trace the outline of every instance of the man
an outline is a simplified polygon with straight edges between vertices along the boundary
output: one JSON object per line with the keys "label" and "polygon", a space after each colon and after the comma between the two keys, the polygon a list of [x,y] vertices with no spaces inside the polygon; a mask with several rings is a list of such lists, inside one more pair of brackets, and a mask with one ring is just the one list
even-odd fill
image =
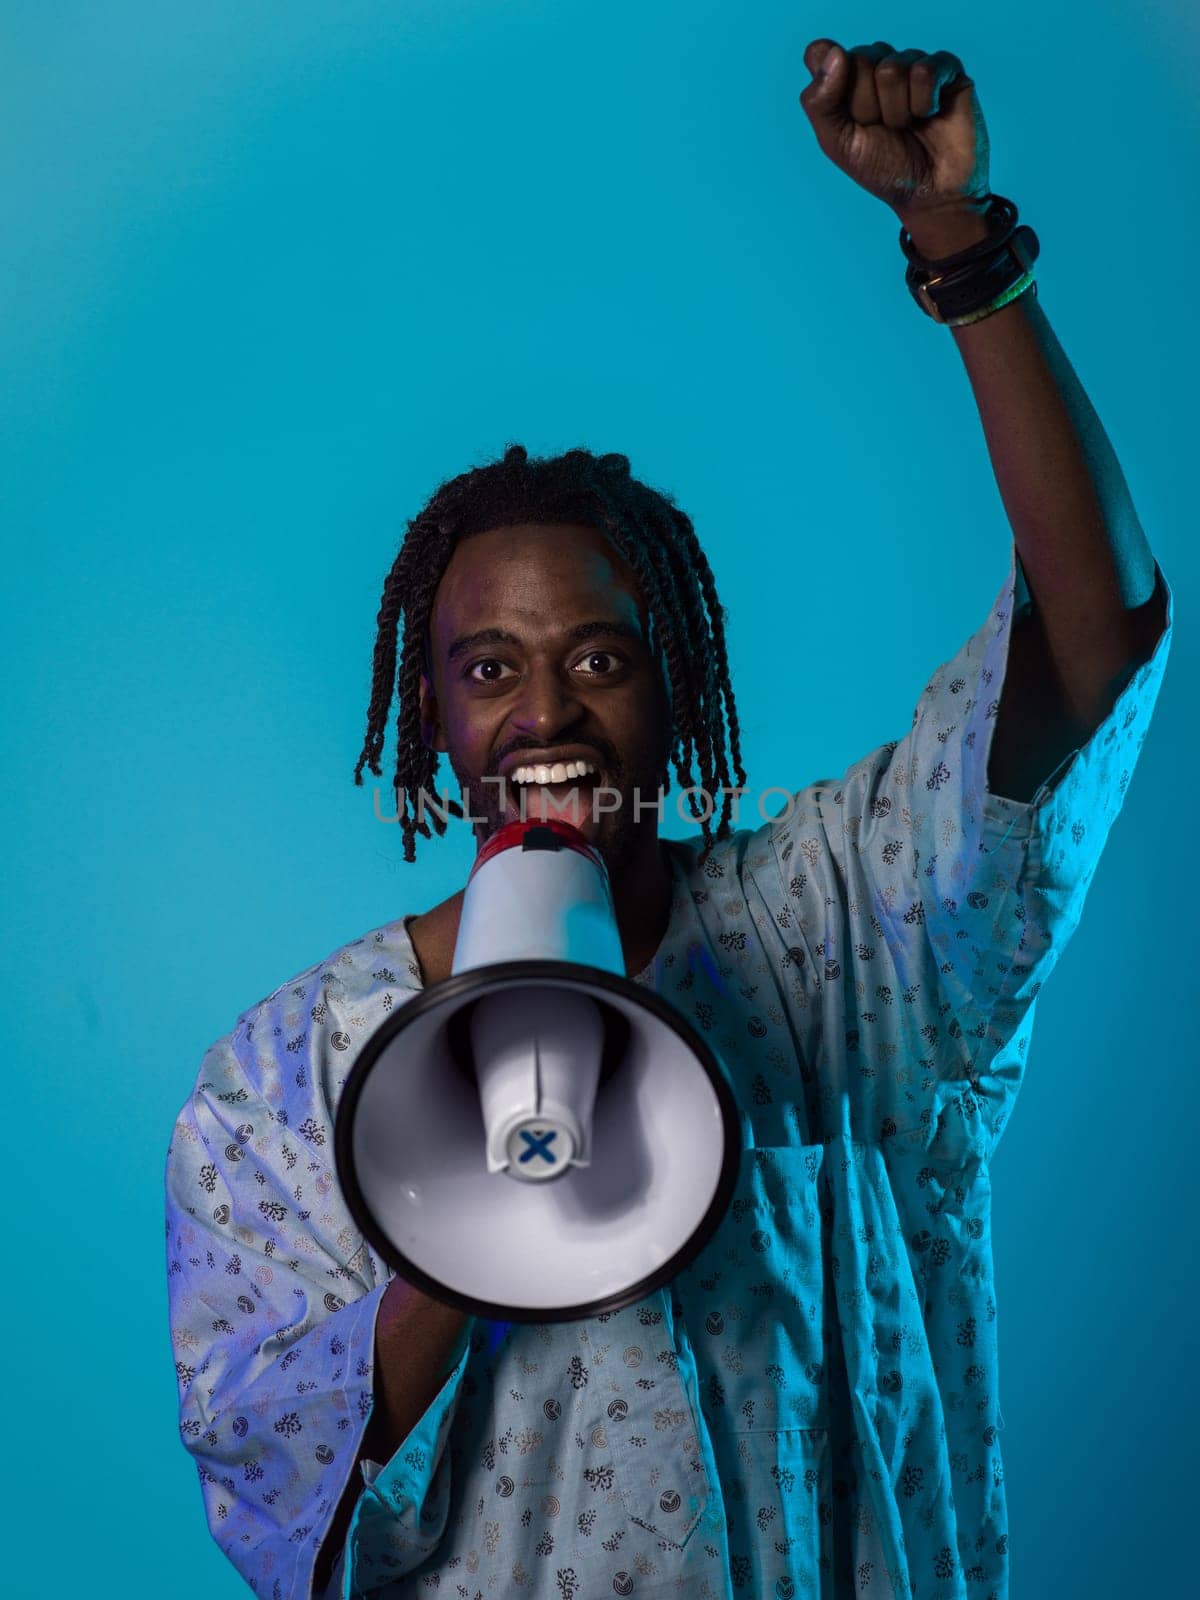
{"label": "man", "polygon": [[[957,1597],[1008,1592],[990,1231],[990,1161],[1019,1087],[1037,994],[1069,938],[1146,733],[1169,650],[1172,596],[1143,536],[1108,439],[1030,292],[978,320],[955,327],[1014,536],[1008,577],[984,622],[925,688],[907,736],[795,795],[774,821],[732,812],[745,780],[716,586],[687,517],[613,455],[530,461],[522,447],[443,486],[411,526],[383,592],[364,765],[377,766],[393,692],[398,694],[396,789],[407,860],[445,752],[482,844],[527,793],[529,813],[565,811],[605,852],[629,975],[663,993],[712,1039],[739,1099],[744,1147],[738,1190],[717,1236],[667,1289],[624,1311],[573,1324],[492,1326],[424,1296],[387,1271],[356,1230],[332,1175],[332,1117],[356,1049],[398,1003],[449,974],[463,894],[373,931],[273,992],[210,1049],[177,1125],[168,1164],[168,1253],[183,1438],[198,1463],[211,1530],[259,1595],[523,1594],[579,1600],[596,1595]],[[848,54],[822,38],[805,51],[813,81],[800,97],[825,154],[899,214],[922,257],[939,260],[982,240],[987,138],[971,82],[954,56],[863,45]],[[651,801],[672,774],[697,790],[700,836],[664,842]],[[600,784],[621,796],[615,811],[589,804]]]}

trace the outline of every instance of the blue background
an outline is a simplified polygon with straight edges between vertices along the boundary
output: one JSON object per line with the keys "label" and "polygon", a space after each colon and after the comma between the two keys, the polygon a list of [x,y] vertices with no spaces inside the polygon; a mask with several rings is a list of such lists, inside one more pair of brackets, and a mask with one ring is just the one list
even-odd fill
{"label": "blue background", "polygon": [[9,1217],[7,1451],[16,1484],[6,1592],[170,1595],[195,1600],[249,1593],[207,1535],[193,1466],[178,1442],[163,1260],[162,1167],[171,1125],[208,1045],[257,999],[341,944],[461,887],[472,846],[459,824],[411,865],[350,776],[363,739],[378,592],[404,524],[442,480],[520,440],[533,451],[618,450],[692,514],[732,616],[730,646],[751,784],[802,787],[905,732],[924,682],[983,620],[1006,572],[1010,534],[958,352],[907,296],[894,216],[823,158],[798,100],[810,38],[956,51],[975,80],[992,139],[991,181],[1040,233],[1040,301],[1102,415],[1183,618],[1152,729],[1072,943],[1041,1001],[1026,1082],[994,1167],[1004,1440],[1016,1593],[1038,1598],[1171,1591],[1181,1578],[1176,1533],[1193,1500],[1196,1051],[1189,1016],[1195,870],[1195,541],[1195,213],[1179,201],[1195,172],[1200,24],[1191,3],[1044,4],[998,18],[947,4],[838,5],[446,0],[63,4],[6,0],[0,15],[2,484],[7,576],[5,845]]}

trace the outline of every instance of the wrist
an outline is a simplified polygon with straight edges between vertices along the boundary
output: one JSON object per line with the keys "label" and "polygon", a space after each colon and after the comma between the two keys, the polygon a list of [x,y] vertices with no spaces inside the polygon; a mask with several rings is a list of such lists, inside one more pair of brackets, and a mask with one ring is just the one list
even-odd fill
{"label": "wrist", "polygon": [[895,211],[907,231],[917,252],[927,261],[937,261],[985,241],[989,235],[986,200],[963,200],[921,210]]}

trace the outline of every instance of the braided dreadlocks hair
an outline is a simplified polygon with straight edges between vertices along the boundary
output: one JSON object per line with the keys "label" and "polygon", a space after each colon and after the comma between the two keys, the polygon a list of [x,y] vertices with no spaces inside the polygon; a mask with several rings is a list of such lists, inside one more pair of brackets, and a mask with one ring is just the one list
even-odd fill
{"label": "braided dreadlocks hair", "polygon": [[[607,535],[635,573],[649,617],[652,655],[659,640],[670,681],[674,720],[671,760],[683,789],[699,786],[706,798],[730,786],[730,760],[739,787],[746,783],[725,643],[725,612],[719,602],[713,575],[689,519],[668,495],[633,478],[627,456],[575,448],[555,457],[531,458],[521,444],[512,443],[500,459],[445,481],[407,527],[406,535],[384,584],[378,615],[366,738],[353,777],[360,787],[364,765],[377,775],[393,693],[399,697],[395,786],[405,861],[415,861],[415,835],[430,837],[429,814],[440,836],[447,820],[433,806],[419,807],[421,793],[432,797],[439,754],[421,741],[418,680],[427,663],[428,631],[435,593],[457,543],[470,535],[513,524],[575,523],[594,527]],[[694,793],[688,796],[691,813],[703,825],[703,859],[730,830],[731,794],[724,794],[715,834]],[[440,809],[461,817],[461,807],[451,800]]]}

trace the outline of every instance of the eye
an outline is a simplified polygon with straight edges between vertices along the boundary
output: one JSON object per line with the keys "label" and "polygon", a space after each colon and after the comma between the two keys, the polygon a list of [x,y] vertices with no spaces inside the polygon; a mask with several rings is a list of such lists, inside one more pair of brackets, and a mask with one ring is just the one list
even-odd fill
{"label": "eye", "polygon": [[[574,670],[590,677],[613,676],[628,664],[624,657],[616,652],[608,650],[592,650],[577,663]],[[480,658],[466,668],[463,675],[468,681],[481,685],[493,685],[506,681],[506,675],[513,675],[515,670],[497,658]]]}
{"label": "eye", "polygon": [[484,658],[473,663],[464,674],[470,681],[481,684],[490,684],[504,681],[498,673],[491,671],[482,677],[476,675],[478,668],[498,669],[506,669],[506,664],[495,658]]}
{"label": "eye", "polygon": [[626,664],[624,658],[612,651],[606,650],[595,650],[588,653],[577,666],[581,666],[585,663],[593,663],[597,661],[606,659],[616,664],[607,671],[603,670],[599,672],[589,671],[584,674],[588,676],[607,676],[611,675],[622,666]]}

